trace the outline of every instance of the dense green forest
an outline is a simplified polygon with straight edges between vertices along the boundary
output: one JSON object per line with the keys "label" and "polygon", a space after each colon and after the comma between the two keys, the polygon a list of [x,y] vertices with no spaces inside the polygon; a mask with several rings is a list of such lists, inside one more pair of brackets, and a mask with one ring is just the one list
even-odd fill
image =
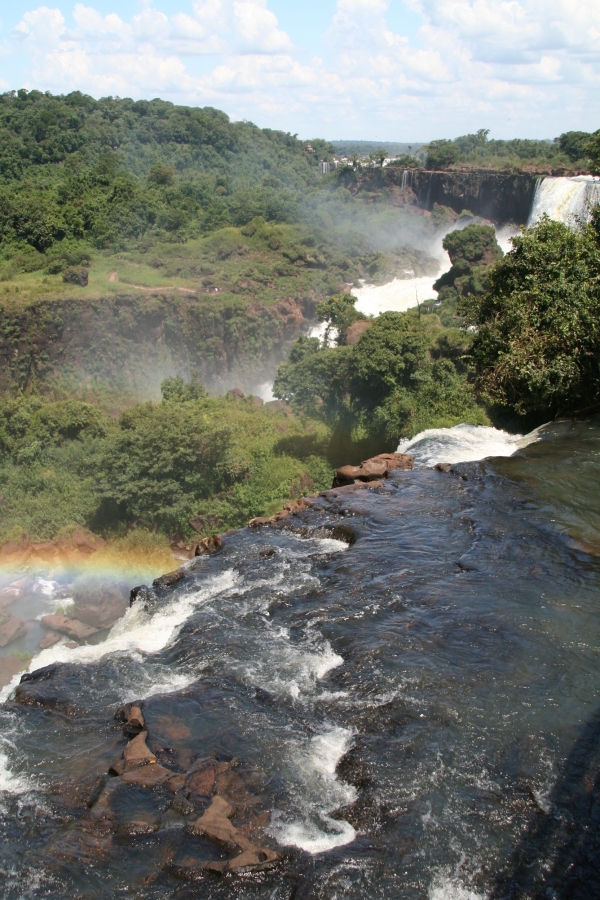
{"label": "dense green forest", "polygon": [[[386,450],[427,427],[492,422],[527,428],[559,415],[596,410],[600,402],[600,216],[578,229],[545,220],[514,240],[514,250],[503,257],[492,227],[475,223],[444,238],[453,266],[434,286],[439,296],[406,313],[385,313],[375,320],[358,313],[348,287],[362,278],[383,284],[410,267],[417,275],[435,275],[438,266],[425,250],[446,219],[398,207],[376,192],[353,193],[339,173],[319,178],[318,160],[333,155],[334,146],[314,139],[309,147],[294,136],[230,120],[218,110],[180,107],[161,101],[95,100],[77,92],[63,97],[21,90],[0,96],[0,344],[4,392],[0,404],[0,541],[24,533],[45,540],[78,523],[115,539],[132,532],[178,540],[242,525],[252,516],[273,513],[287,501],[330,486],[334,468]],[[548,166],[595,169],[600,165],[600,133],[568,132],[555,141],[489,141],[483,132],[429,145],[427,165]],[[199,370],[206,383],[232,372],[258,373],[265,357],[280,364],[273,391],[284,402],[264,405],[253,396],[210,396],[193,372]],[[325,340],[297,335],[311,317],[326,323]],[[140,402],[136,371],[156,383],[152,401]],[[145,359],[136,358],[135,346],[145,347]],[[144,328],[146,344],[134,343]]]}

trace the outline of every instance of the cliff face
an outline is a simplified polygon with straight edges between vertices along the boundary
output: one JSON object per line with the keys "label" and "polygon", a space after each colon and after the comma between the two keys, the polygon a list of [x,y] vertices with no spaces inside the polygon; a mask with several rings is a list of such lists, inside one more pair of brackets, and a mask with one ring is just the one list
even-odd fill
{"label": "cliff face", "polygon": [[477,215],[499,224],[511,222],[515,224],[526,224],[533,200],[536,184],[536,176],[526,173],[496,173],[483,170],[468,172],[433,172],[418,170],[413,172],[409,182],[417,197],[417,203],[422,209],[431,210],[435,203],[452,208],[459,213],[466,209]]}
{"label": "cliff face", "polygon": [[0,308],[0,390],[14,388],[29,389],[36,384],[57,385],[88,390],[111,388],[130,398],[158,395],[161,380],[170,375],[189,377],[195,371],[208,388],[220,392],[236,385],[248,388],[272,377],[285,352],[287,342],[293,340],[314,313],[314,303],[309,297],[302,300],[286,299],[273,306],[254,305],[239,307],[232,303],[220,306],[200,303],[195,298],[167,295],[143,296],[123,294],[94,301],[79,299],[41,299],[23,308]]}
{"label": "cliff face", "polygon": [[503,173],[486,170],[454,171],[430,171],[421,169],[405,170],[391,166],[384,169],[371,169],[355,174],[349,174],[347,187],[353,192],[367,191],[387,194],[395,205],[410,207],[429,212],[433,209],[435,204],[452,208],[457,214],[466,209],[474,214],[498,224],[508,223],[523,224],[527,222],[535,191],[537,175],[529,173]]}

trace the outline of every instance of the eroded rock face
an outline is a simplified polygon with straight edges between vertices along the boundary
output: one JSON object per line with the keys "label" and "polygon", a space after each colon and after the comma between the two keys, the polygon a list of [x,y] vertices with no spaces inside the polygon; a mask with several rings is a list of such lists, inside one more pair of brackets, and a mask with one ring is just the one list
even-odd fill
{"label": "eroded rock face", "polygon": [[358,320],[348,327],[345,332],[346,344],[350,346],[356,345],[363,333],[371,327],[372,322],[367,320]]}

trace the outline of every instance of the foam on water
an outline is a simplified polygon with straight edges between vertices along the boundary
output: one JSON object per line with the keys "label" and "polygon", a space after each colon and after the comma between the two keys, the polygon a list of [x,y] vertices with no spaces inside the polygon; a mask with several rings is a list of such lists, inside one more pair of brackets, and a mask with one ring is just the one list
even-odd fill
{"label": "foam on water", "polygon": [[356,310],[366,315],[378,316],[383,312],[387,311],[404,312],[420,303],[436,297],[436,293],[433,289],[433,284],[440,276],[441,272],[434,277],[426,277],[406,279],[395,279],[387,284],[379,286],[365,284],[361,287],[352,289],[352,293],[357,297]]}
{"label": "foam on water", "polygon": [[274,815],[270,830],[273,837],[282,845],[298,847],[312,854],[321,853],[351,842],[356,834],[355,829],[348,822],[330,818],[329,813],[354,801],[357,795],[355,788],[339,780],[336,773],[338,763],[351,747],[353,736],[352,729],[334,726],[311,738],[307,746],[296,749],[293,760],[300,783],[295,802],[299,817],[288,820],[281,814]]}
{"label": "foam on water", "polygon": [[434,878],[428,890],[428,900],[485,900],[485,895],[480,893],[465,885],[457,876],[453,876],[448,874],[438,873]]}
{"label": "foam on water", "polygon": [[397,449],[398,453],[409,453],[413,455],[417,465],[432,466],[438,463],[454,463],[474,461],[496,456],[512,456],[516,451],[539,439],[537,430],[526,435],[512,434],[492,427],[461,424],[450,428],[428,429],[409,439],[401,441]]}
{"label": "foam on water", "polygon": [[10,771],[8,758],[4,751],[0,750],[0,796],[2,793],[15,794],[21,794],[31,789],[31,785],[24,777],[15,775]]}
{"label": "foam on water", "polygon": [[33,658],[30,668],[34,670],[58,662],[77,662],[84,663],[95,662],[108,654],[117,652],[142,653],[156,653],[166,646],[198,605],[205,603],[232,587],[239,576],[231,569],[223,573],[207,580],[199,590],[185,594],[179,594],[157,610],[147,612],[141,604],[134,604],[112,628],[105,641],[94,645],[88,644],[70,648],[61,643],[42,651]]}

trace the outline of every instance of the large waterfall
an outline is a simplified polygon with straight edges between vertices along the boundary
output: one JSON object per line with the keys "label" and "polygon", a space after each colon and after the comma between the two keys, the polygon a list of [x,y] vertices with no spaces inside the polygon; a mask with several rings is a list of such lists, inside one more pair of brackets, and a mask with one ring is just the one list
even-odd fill
{"label": "large waterfall", "polygon": [[600,179],[592,176],[578,176],[574,177],[545,177],[538,183],[528,221],[528,226],[535,224],[545,214],[554,220],[568,224],[572,224],[578,220],[589,221],[591,208],[600,202]]}

